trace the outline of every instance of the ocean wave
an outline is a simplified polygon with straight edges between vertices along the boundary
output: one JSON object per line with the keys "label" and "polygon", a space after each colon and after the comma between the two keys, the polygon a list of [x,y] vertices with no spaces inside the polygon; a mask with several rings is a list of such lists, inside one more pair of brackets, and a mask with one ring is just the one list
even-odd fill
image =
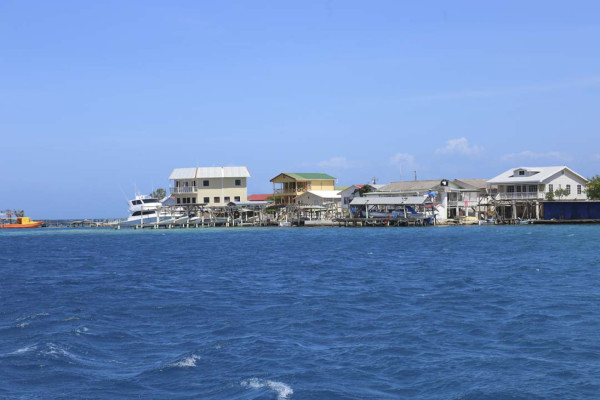
{"label": "ocean wave", "polygon": [[167,367],[176,368],[190,368],[195,367],[197,366],[197,362],[201,357],[197,355],[193,354],[180,360],[174,363],[168,364]]}
{"label": "ocean wave", "polygon": [[44,312],[40,313],[32,314],[17,318],[16,321],[20,321],[31,320],[46,316],[49,316],[50,314],[46,312]]}
{"label": "ocean wave", "polygon": [[77,361],[79,358],[59,345],[52,343],[47,343],[44,349],[40,351],[40,354],[54,358],[58,359],[61,358],[65,358],[70,361]]}
{"label": "ocean wave", "polygon": [[28,353],[37,349],[37,345],[29,345],[31,346],[26,346],[15,351],[7,354],[8,355],[19,355]]}
{"label": "ocean wave", "polygon": [[88,332],[89,330],[90,329],[84,326],[75,330],[75,334],[78,336],[82,334],[84,334]]}
{"label": "ocean wave", "polygon": [[241,382],[241,385],[246,388],[256,389],[265,388],[276,392],[277,396],[279,400],[284,400],[289,398],[293,393],[293,389],[288,385],[282,382],[273,381],[269,380],[263,380],[256,378],[251,378]]}

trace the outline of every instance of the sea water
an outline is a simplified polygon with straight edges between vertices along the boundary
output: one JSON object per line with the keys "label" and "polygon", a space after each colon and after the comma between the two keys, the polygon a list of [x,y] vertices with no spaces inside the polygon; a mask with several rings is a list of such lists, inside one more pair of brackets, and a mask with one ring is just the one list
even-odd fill
{"label": "sea water", "polygon": [[445,399],[600,399],[600,226],[527,226],[391,228],[253,228],[166,230],[38,229],[0,232],[0,398],[15,399],[131,399],[387,399],[410,398]]}

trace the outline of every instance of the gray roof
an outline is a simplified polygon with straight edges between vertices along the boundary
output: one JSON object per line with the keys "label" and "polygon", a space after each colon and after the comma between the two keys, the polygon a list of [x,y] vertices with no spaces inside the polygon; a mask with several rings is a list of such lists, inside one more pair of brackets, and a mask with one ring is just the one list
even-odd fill
{"label": "gray roof", "polygon": [[360,197],[354,198],[349,205],[410,205],[423,204],[429,202],[427,197],[421,196],[409,196],[405,197]]}
{"label": "gray roof", "polygon": [[240,167],[208,167],[186,168],[179,168],[173,170],[169,178],[170,180],[179,179],[217,178],[229,178],[250,177],[250,173],[246,167],[242,166]]}
{"label": "gray roof", "polygon": [[487,180],[485,179],[455,179],[454,182],[455,183],[460,186],[464,189],[486,189],[487,187]]}
{"label": "gray roof", "polygon": [[[378,189],[378,192],[415,192],[428,191],[438,187],[441,183],[441,179],[437,180],[426,180],[408,181],[404,181],[392,182]],[[457,186],[453,182],[449,182],[450,186],[451,185]]]}

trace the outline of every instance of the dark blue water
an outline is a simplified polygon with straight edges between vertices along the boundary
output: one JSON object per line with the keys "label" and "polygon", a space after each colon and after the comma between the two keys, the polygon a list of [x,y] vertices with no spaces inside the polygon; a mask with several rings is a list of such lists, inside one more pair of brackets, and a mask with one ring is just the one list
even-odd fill
{"label": "dark blue water", "polygon": [[41,398],[248,399],[383,399],[412,398],[445,399],[600,399],[600,226],[517,226],[503,227],[206,229],[161,231],[64,230],[50,229],[0,233],[0,398],[35,399]]}

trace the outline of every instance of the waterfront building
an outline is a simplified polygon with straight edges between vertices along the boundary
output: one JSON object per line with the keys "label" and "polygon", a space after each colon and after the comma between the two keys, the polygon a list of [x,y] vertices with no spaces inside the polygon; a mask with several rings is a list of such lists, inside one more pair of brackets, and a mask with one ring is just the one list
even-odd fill
{"label": "waterfront building", "polygon": [[552,166],[550,167],[519,167],[510,169],[487,181],[488,191],[493,194],[496,200],[544,200],[549,192],[553,193],[559,189],[565,189],[567,194],[560,199],[563,200],[585,200],[587,197],[584,190],[587,182],[587,179],[565,166]]}
{"label": "waterfront building", "polygon": [[168,179],[173,180],[173,185],[170,189],[171,193],[175,198],[176,204],[203,204],[209,206],[221,206],[226,205],[231,202],[247,202],[247,180],[250,176],[248,169],[242,165],[237,167],[210,167],[180,168],[174,169]]}
{"label": "waterfront building", "polygon": [[340,193],[342,206],[343,211],[347,211],[352,200],[356,197],[360,197],[361,190],[364,192],[373,192],[386,185],[380,184],[372,184],[360,185],[356,184],[348,187],[339,192]]}
{"label": "waterfront building", "polygon": [[372,198],[383,197],[419,197],[424,198],[428,196],[432,193],[435,193],[434,201],[437,214],[437,219],[440,221],[446,220],[448,216],[447,212],[448,208],[448,192],[452,189],[461,189],[447,180],[416,180],[414,181],[402,181],[392,182],[384,186],[373,192],[365,193],[364,197]]}
{"label": "waterfront building", "polygon": [[447,219],[455,219],[465,217],[476,217],[482,206],[487,206],[486,180],[476,179],[466,179],[450,181],[446,179],[440,180],[431,180],[397,181],[380,187],[375,191],[363,194],[366,197],[426,197],[435,194],[433,198],[438,220],[443,221]]}
{"label": "waterfront building", "polygon": [[336,190],[311,190],[304,192],[296,197],[295,203],[299,205],[311,206],[332,207],[337,210],[341,208],[341,198],[340,191]]}
{"label": "waterfront building", "polygon": [[[540,219],[543,213],[543,204],[546,199],[553,199],[567,201],[586,200],[585,188],[587,179],[565,166],[552,166],[550,167],[519,167],[510,169],[487,181],[488,188],[496,215],[505,220]],[[554,195],[560,188],[564,195]]]}
{"label": "waterfront building", "polygon": [[291,204],[295,204],[296,197],[308,191],[334,191],[336,178],[324,173],[281,173],[269,181],[273,182],[273,196],[275,203],[284,205]]}

